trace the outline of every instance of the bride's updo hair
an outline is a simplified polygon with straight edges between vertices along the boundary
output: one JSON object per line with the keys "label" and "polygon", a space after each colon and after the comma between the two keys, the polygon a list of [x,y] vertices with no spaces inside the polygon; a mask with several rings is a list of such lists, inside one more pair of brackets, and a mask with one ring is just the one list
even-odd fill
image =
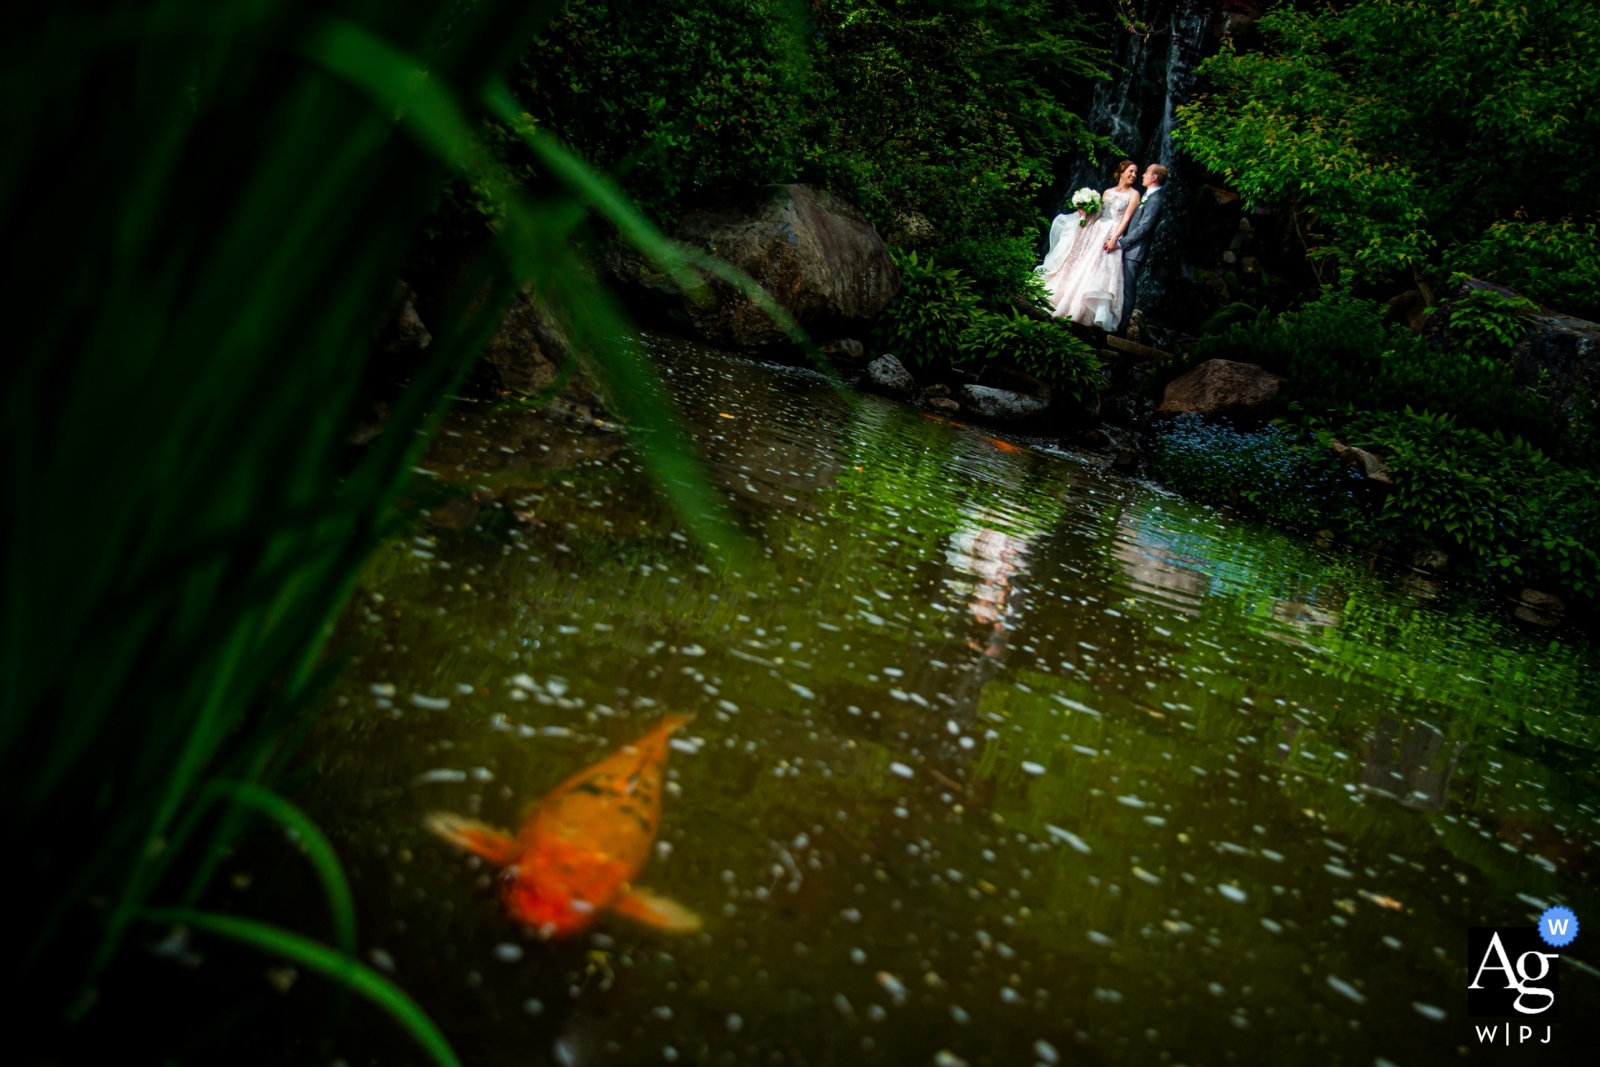
{"label": "bride's updo hair", "polygon": [[1122,159],[1116,166],[1113,172],[1113,179],[1114,183],[1120,183],[1122,176],[1127,169],[1131,167],[1137,169],[1137,165],[1134,161],[1127,159]]}

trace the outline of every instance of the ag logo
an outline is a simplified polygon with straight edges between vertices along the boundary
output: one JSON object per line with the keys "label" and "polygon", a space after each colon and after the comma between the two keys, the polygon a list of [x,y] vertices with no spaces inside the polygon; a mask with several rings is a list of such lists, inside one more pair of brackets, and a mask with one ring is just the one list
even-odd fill
{"label": "ag logo", "polygon": [[1557,1017],[1559,953],[1551,951],[1534,926],[1496,928],[1482,927],[1468,928],[1469,961],[1468,1017],[1536,1016],[1546,1019]]}

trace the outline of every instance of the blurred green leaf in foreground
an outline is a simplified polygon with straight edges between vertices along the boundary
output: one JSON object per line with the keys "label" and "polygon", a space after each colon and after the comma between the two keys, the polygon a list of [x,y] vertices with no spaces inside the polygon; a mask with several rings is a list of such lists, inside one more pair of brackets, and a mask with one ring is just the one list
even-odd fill
{"label": "blurred green leaf in foreground", "polygon": [[[528,129],[554,188],[536,201],[500,178],[474,131],[506,108],[500,73],[556,12],[557,4],[263,0],[231,4],[172,0],[107,6],[65,1],[13,13],[1,66],[11,143],[0,161],[7,346],[0,431],[6,476],[0,539],[6,605],[0,640],[0,790],[14,901],[4,955],[31,1019],[76,1017],[93,1008],[95,983],[142,922],[180,922],[297,959],[389,1009],[443,1063],[451,1054],[409,998],[350,958],[354,929],[330,849],[307,853],[328,885],[339,948],[256,923],[193,910],[248,808],[293,821],[294,813],[268,791],[319,696],[321,643],[369,551],[397,522],[397,500],[443,406],[516,289],[531,284],[562,319],[685,521],[706,543],[736,544],[643,361],[624,343],[621,313],[576,259],[569,238],[587,209],[599,212],[668,271],[691,279],[686,259],[580,160]],[[375,328],[442,182],[453,173],[503,201],[501,237],[433,324],[434,342],[375,443],[353,458],[349,444]]]}

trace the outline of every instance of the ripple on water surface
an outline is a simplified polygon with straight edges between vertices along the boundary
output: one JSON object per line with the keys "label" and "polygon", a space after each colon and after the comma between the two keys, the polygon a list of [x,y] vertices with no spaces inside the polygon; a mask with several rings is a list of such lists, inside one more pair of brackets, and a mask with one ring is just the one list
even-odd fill
{"label": "ripple on water surface", "polygon": [[[1016,1063],[1202,1061],[1426,1062],[1462,1041],[1460,960],[1467,926],[1524,923],[1543,903],[1595,900],[1595,655],[1589,644],[1530,635],[1441,589],[1062,459],[998,446],[990,436],[868,397],[846,401],[815,374],[743,362],[675,342],[653,341],[714,478],[757,547],[751,564],[726,569],[677,531],[622,438],[523,415],[456,413],[425,466],[462,491],[375,559],[339,636],[356,657],[312,746],[323,770],[306,801],[347,856],[373,947],[475,1063],[526,1063],[531,1048],[558,1062]],[[671,711],[697,716],[672,743],[659,846],[639,880],[702,915],[704,931],[676,939],[606,915],[578,942],[544,944],[502,917],[485,867],[424,834],[422,816],[441,808],[515,828],[529,803]],[[1578,969],[1561,987],[1574,1012],[1600,1007],[1597,979]]]}

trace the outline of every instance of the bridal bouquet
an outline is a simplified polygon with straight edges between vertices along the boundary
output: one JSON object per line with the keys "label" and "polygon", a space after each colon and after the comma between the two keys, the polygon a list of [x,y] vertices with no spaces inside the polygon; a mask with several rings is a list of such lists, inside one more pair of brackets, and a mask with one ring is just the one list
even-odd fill
{"label": "bridal bouquet", "polygon": [[1084,213],[1079,222],[1080,227],[1085,225],[1100,211],[1102,204],[1102,198],[1099,193],[1088,187],[1084,187],[1075,192],[1070,201],[1071,207]]}

